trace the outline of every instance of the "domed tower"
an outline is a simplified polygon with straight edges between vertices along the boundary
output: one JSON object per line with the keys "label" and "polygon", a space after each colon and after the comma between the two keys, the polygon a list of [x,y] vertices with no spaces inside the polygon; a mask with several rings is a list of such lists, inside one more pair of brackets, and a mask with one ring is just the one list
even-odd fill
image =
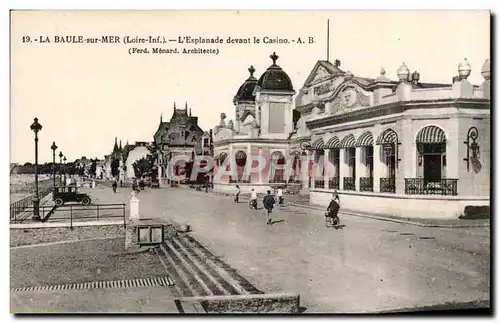
{"label": "domed tower", "polygon": [[293,131],[293,97],[295,94],[291,80],[287,74],[276,62],[279,56],[274,53],[270,56],[273,63],[260,78],[255,89],[256,109],[256,117],[260,124],[261,128],[261,133],[263,136],[282,137],[287,138],[289,134]]}
{"label": "domed tower", "polygon": [[236,115],[234,126],[236,132],[247,132],[242,128],[246,126],[250,127],[253,120],[255,120],[255,98],[254,91],[258,81],[253,75],[255,71],[255,67],[251,66],[248,69],[250,75],[245,81],[239,88],[236,94],[233,99],[233,103],[236,109],[235,117]]}

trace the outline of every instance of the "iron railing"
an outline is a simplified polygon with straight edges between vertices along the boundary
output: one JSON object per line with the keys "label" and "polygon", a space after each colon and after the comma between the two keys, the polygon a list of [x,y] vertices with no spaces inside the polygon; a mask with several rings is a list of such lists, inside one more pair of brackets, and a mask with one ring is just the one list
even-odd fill
{"label": "iron railing", "polygon": [[360,177],[360,191],[369,192],[373,192],[373,178],[371,177]]}
{"label": "iron railing", "polygon": [[126,211],[125,204],[93,204],[89,205],[71,204],[67,204],[56,208],[54,212],[49,217],[45,217],[44,221],[57,222],[70,222],[70,228],[72,228],[74,222],[87,221],[98,221],[118,218],[123,220],[124,227],[126,224]]}
{"label": "iron railing", "polygon": [[291,177],[288,181],[289,184],[301,184],[302,182],[302,180],[293,179],[293,177]]}
{"label": "iron railing", "polygon": [[[29,208],[25,208],[24,206],[20,207],[11,207],[11,214],[10,223],[21,223],[32,218],[34,214],[34,209],[32,204]],[[44,220],[55,210],[56,206],[52,205],[53,206],[39,206],[39,213],[40,219]]]}
{"label": "iron railing", "polygon": [[331,189],[339,189],[339,178],[337,177],[333,177],[329,179],[328,184],[328,188]]}
{"label": "iron railing", "polygon": [[284,179],[273,179],[275,180],[270,180],[269,183],[276,183],[285,184],[286,182],[286,180]]}
{"label": "iron railing", "polygon": [[324,189],[324,183],[325,183],[324,179],[315,179],[314,182],[315,188],[319,188]]}
{"label": "iron railing", "polygon": [[[29,196],[17,201],[10,204],[10,217],[11,221],[17,218],[17,216],[21,213],[27,212],[29,211],[33,212],[33,199],[35,198],[35,194],[33,194]],[[53,188],[51,187],[49,188],[45,188],[39,191],[39,196],[40,200],[51,194],[52,194]]]}
{"label": "iron railing", "polygon": [[423,178],[405,178],[405,194],[414,195],[450,195],[454,196],[458,195],[457,189],[458,179],[443,179],[436,181],[430,181]]}
{"label": "iron railing", "polygon": [[387,178],[380,178],[380,192],[387,193],[395,193],[396,191],[396,182],[395,177],[391,177]]}
{"label": "iron railing", "polygon": [[355,191],[355,178],[353,177],[344,177],[343,180],[344,187],[343,188],[344,190],[348,190]]}
{"label": "iron railing", "polygon": [[229,179],[229,183],[251,183],[251,177],[248,177],[248,179],[233,179]]}

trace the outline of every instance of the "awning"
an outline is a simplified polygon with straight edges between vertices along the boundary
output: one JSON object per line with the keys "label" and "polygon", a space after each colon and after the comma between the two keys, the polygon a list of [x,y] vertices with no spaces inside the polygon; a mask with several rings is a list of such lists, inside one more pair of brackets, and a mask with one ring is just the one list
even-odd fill
{"label": "awning", "polygon": [[372,132],[366,131],[359,137],[356,143],[356,147],[363,147],[372,146],[373,144],[373,137],[371,133]]}
{"label": "awning", "polygon": [[354,136],[351,134],[350,134],[345,137],[344,137],[340,143],[340,147],[338,148],[351,148],[355,147],[355,143],[356,143]]}
{"label": "awning", "polygon": [[435,144],[446,143],[446,136],[443,130],[440,128],[436,126],[428,126],[424,128],[418,133],[418,134],[416,138],[416,143],[419,144]]}
{"label": "awning", "polygon": [[325,146],[324,142],[322,138],[320,138],[316,140],[311,146],[312,149],[315,150],[320,150],[325,148]]}
{"label": "awning", "polygon": [[390,144],[397,143],[398,139],[397,133],[393,130],[391,129],[387,129],[377,138],[376,143],[377,145]]}
{"label": "awning", "polygon": [[325,146],[325,148],[329,149],[334,148],[339,148],[340,146],[340,142],[337,136],[335,136],[329,140],[328,141]]}

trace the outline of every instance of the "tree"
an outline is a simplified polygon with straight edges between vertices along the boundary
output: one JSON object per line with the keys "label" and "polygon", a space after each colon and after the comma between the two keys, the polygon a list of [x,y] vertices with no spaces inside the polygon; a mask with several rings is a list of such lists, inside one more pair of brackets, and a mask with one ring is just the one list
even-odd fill
{"label": "tree", "polygon": [[90,175],[94,177],[96,176],[97,164],[97,158],[92,160],[91,159],[90,172],[89,170]]}
{"label": "tree", "polygon": [[115,177],[119,176],[119,169],[120,163],[118,159],[113,159],[111,163],[111,174],[114,178]]}
{"label": "tree", "polygon": [[134,173],[136,178],[141,178],[148,175],[151,175],[153,168],[154,164],[152,164],[151,160],[152,159],[147,156],[137,160],[133,163]]}

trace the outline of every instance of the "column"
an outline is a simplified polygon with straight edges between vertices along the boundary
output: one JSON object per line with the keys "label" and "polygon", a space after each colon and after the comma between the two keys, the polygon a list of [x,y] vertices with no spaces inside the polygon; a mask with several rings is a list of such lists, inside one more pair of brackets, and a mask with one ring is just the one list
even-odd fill
{"label": "column", "polygon": [[348,176],[348,166],[346,162],[347,158],[347,151],[345,148],[341,148],[339,151],[339,190],[344,190],[344,182],[343,178]]}
{"label": "column", "polygon": [[401,121],[401,126],[400,130],[397,134],[401,145],[396,145],[396,150],[398,153],[396,158],[400,159],[399,163],[396,159],[397,166],[396,173],[396,194],[404,194],[405,188],[405,178],[417,178],[417,166],[418,168],[417,160],[418,156],[417,151],[417,146],[414,140],[415,135],[413,132],[411,120],[405,120],[407,119]]}
{"label": "column", "polygon": [[309,151],[306,151],[306,156],[301,155],[300,158],[301,162],[300,167],[300,179],[303,185],[303,188],[308,189],[309,187],[309,174],[308,170],[310,157],[309,155]]}
{"label": "column", "polygon": [[364,165],[362,161],[362,149],[364,149],[364,147],[356,147],[355,150],[355,187],[356,191],[360,191],[360,177],[364,177],[364,172],[363,174],[364,169]]}
{"label": "column", "polygon": [[324,175],[324,187],[325,189],[329,189],[328,182],[332,172],[332,167],[330,159],[330,153],[331,149],[324,149],[324,170],[325,168]]}
{"label": "column", "polygon": [[373,192],[380,192],[380,178],[382,173],[382,169],[385,164],[382,164],[380,156],[381,149],[381,145],[374,144],[373,147]]}
{"label": "column", "polygon": [[316,166],[316,160],[318,153],[317,155],[317,150],[313,150],[312,152],[312,156],[313,164],[311,178],[312,176],[311,183],[311,189],[313,189],[315,188],[315,184]]}

